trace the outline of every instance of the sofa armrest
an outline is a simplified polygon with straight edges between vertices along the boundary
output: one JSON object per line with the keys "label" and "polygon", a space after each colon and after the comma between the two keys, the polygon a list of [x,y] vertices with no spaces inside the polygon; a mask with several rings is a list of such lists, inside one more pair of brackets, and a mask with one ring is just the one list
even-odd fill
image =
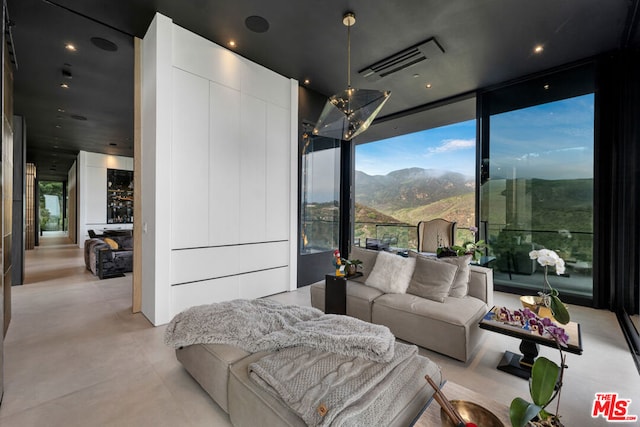
{"label": "sofa armrest", "polygon": [[489,307],[493,306],[493,289],[494,285],[493,282],[493,269],[474,265],[470,265],[471,268],[469,282],[469,289],[468,294],[485,302]]}

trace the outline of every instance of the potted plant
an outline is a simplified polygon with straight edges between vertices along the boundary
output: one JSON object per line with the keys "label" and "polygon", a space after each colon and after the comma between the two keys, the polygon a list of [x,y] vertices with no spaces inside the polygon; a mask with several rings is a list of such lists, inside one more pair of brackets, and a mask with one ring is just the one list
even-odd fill
{"label": "potted plant", "polygon": [[562,324],[567,324],[570,320],[570,315],[566,307],[559,298],[559,292],[550,285],[548,278],[548,267],[554,267],[557,275],[565,274],[565,263],[563,259],[559,257],[555,251],[547,249],[532,250],[529,255],[532,260],[537,260],[538,264],[544,267],[543,291],[538,292],[538,297],[521,297],[521,301],[526,308],[528,305],[541,306],[549,309],[553,318]]}
{"label": "potted plant", "polygon": [[473,261],[479,261],[481,257],[486,246],[484,240],[479,240],[476,242],[467,241],[462,245],[455,245],[447,247],[438,247],[437,252],[437,257],[444,257],[457,256],[472,255]]}
{"label": "potted plant", "polygon": [[347,276],[352,276],[357,273],[359,267],[363,264],[361,260],[357,259],[351,260],[343,258],[342,261],[345,266]]}
{"label": "potted plant", "polygon": [[358,267],[362,265],[362,261],[357,259],[351,260],[341,257],[340,251],[336,249],[333,253],[332,263],[336,270],[336,276],[351,276],[357,273]]}
{"label": "potted plant", "polygon": [[[531,402],[519,397],[514,398],[510,406],[510,420],[513,427],[535,426],[540,427],[559,427],[563,426],[559,416],[560,400],[566,356],[561,349],[566,346],[569,338],[563,328],[557,326],[549,318],[541,318],[526,308],[522,310],[515,310],[511,319],[517,321],[523,326],[536,331],[541,335],[546,335],[554,339],[560,353],[560,366],[545,357],[538,357],[532,367],[529,387]],[[555,414],[549,413],[546,409],[556,398]]]}

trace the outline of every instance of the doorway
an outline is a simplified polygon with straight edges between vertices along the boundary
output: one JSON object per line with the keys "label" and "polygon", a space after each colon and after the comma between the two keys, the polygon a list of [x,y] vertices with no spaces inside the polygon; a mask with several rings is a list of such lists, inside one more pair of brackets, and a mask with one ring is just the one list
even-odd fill
{"label": "doorway", "polygon": [[68,230],[67,213],[66,186],[64,182],[56,181],[39,181],[38,185],[39,197],[39,216],[40,232],[41,236],[45,232],[63,232]]}

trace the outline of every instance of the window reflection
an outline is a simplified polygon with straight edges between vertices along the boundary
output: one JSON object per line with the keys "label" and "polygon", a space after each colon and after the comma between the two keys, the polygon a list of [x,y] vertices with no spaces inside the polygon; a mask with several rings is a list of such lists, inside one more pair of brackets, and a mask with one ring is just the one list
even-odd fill
{"label": "window reflection", "polygon": [[542,270],[528,255],[531,250],[545,248],[555,250],[565,261],[567,266],[566,275],[553,278],[553,285],[564,293],[591,298],[593,287],[592,273],[593,259],[593,165],[594,94],[590,94],[492,115],[490,122],[490,166],[489,179],[481,186],[482,208],[481,217],[487,228],[489,249],[496,260],[494,267],[495,282],[515,287],[532,288],[540,285]]}
{"label": "window reflection", "polygon": [[300,239],[300,248],[301,254],[307,254],[327,251],[336,249],[339,244],[339,234],[340,206],[339,202],[340,170],[340,140],[317,136],[307,133],[303,136],[304,144],[302,158],[301,222]]}

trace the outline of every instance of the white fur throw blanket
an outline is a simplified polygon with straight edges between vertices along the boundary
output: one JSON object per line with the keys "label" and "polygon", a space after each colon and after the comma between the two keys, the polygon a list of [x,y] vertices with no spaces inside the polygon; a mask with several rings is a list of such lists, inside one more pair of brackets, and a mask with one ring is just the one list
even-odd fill
{"label": "white fur throw blanket", "polygon": [[349,356],[360,357],[378,362],[389,362],[394,355],[395,339],[387,327],[368,323],[348,316],[327,315],[315,308],[281,304],[271,300],[238,300],[192,307],[176,315],[167,326],[164,339],[166,344],[175,348],[194,344],[215,343],[235,345],[249,352],[270,351],[297,346],[304,346]]}
{"label": "white fur throw blanket", "polygon": [[378,363],[360,358],[340,355],[303,347],[292,347],[267,355],[249,366],[249,377],[268,392],[282,399],[284,403],[310,426],[388,426],[398,411],[397,402],[406,402],[401,396],[405,393],[412,397],[416,392],[416,384],[423,385],[424,381],[416,381],[416,373],[424,372],[428,360],[417,357],[417,347],[396,343],[395,354],[389,363]]}

